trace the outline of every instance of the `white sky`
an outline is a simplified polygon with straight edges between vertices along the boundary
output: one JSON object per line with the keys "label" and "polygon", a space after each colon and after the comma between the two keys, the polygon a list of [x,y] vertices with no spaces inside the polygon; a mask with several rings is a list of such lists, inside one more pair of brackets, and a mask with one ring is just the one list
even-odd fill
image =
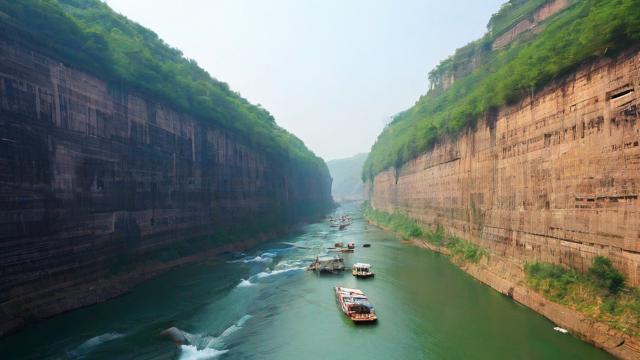
{"label": "white sky", "polygon": [[341,158],[368,151],[385,124],[391,116],[411,106],[428,88],[427,73],[458,48],[482,35],[491,14],[497,11],[503,0],[215,0],[107,0],[108,4],[115,10],[154,31],[169,44],[195,60],[214,77],[227,83],[251,102],[262,105],[273,114],[279,124],[302,139],[310,149],[326,160]]}

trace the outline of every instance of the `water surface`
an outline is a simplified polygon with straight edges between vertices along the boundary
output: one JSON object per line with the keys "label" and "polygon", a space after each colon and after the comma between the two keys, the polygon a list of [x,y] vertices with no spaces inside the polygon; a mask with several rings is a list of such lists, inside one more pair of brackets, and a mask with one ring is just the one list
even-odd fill
{"label": "water surface", "polygon": [[[201,264],[186,267],[161,276],[136,288],[133,292],[107,302],[58,316],[12,336],[0,339],[0,358],[11,359],[291,359],[609,359],[606,353],[572,337],[553,330],[554,324],[475,280],[451,264],[444,256],[403,243],[393,236],[367,224],[360,215],[356,204],[342,206],[335,212],[353,214],[356,222],[345,231],[330,228],[326,223],[308,224],[298,234],[276,240],[241,254],[228,254]],[[318,255],[332,254],[326,249],[339,241],[357,244],[356,253],[344,255],[347,266],[356,262],[372,263],[377,274],[374,279],[362,280],[353,278],[349,272],[333,276],[320,276],[303,270]],[[355,326],[338,310],[332,288],[337,285],[360,288],[369,296],[381,320],[374,326]],[[178,347],[157,335],[172,325],[184,330],[192,345]],[[363,243],[372,243],[372,248],[362,248]]]}

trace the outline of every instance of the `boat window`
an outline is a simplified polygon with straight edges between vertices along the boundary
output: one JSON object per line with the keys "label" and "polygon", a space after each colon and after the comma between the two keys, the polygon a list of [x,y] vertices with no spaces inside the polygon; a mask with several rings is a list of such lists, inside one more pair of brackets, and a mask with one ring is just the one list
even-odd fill
{"label": "boat window", "polygon": [[351,305],[350,310],[360,314],[367,314],[371,313],[371,306],[363,304],[356,304],[352,306]]}

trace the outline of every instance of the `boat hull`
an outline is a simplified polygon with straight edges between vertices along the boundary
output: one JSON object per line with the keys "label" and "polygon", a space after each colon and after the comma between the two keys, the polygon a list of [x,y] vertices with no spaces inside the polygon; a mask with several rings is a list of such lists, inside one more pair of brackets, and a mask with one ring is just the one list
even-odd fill
{"label": "boat hull", "polygon": [[366,274],[361,274],[353,273],[351,274],[357,278],[365,279],[367,278],[371,278],[375,276],[375,274],[374,273]]}

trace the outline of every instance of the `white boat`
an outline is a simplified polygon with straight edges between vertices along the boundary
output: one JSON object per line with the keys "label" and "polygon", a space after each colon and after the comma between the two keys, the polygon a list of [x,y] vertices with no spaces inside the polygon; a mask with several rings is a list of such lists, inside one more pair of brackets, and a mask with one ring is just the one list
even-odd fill
{"label": "white boat", "polygon": [[371,266],[370,264],[362,263],[355,263],[352,267],[352,275],[359,278],[364,278],[373,277],[375,273],[371,270]]}

